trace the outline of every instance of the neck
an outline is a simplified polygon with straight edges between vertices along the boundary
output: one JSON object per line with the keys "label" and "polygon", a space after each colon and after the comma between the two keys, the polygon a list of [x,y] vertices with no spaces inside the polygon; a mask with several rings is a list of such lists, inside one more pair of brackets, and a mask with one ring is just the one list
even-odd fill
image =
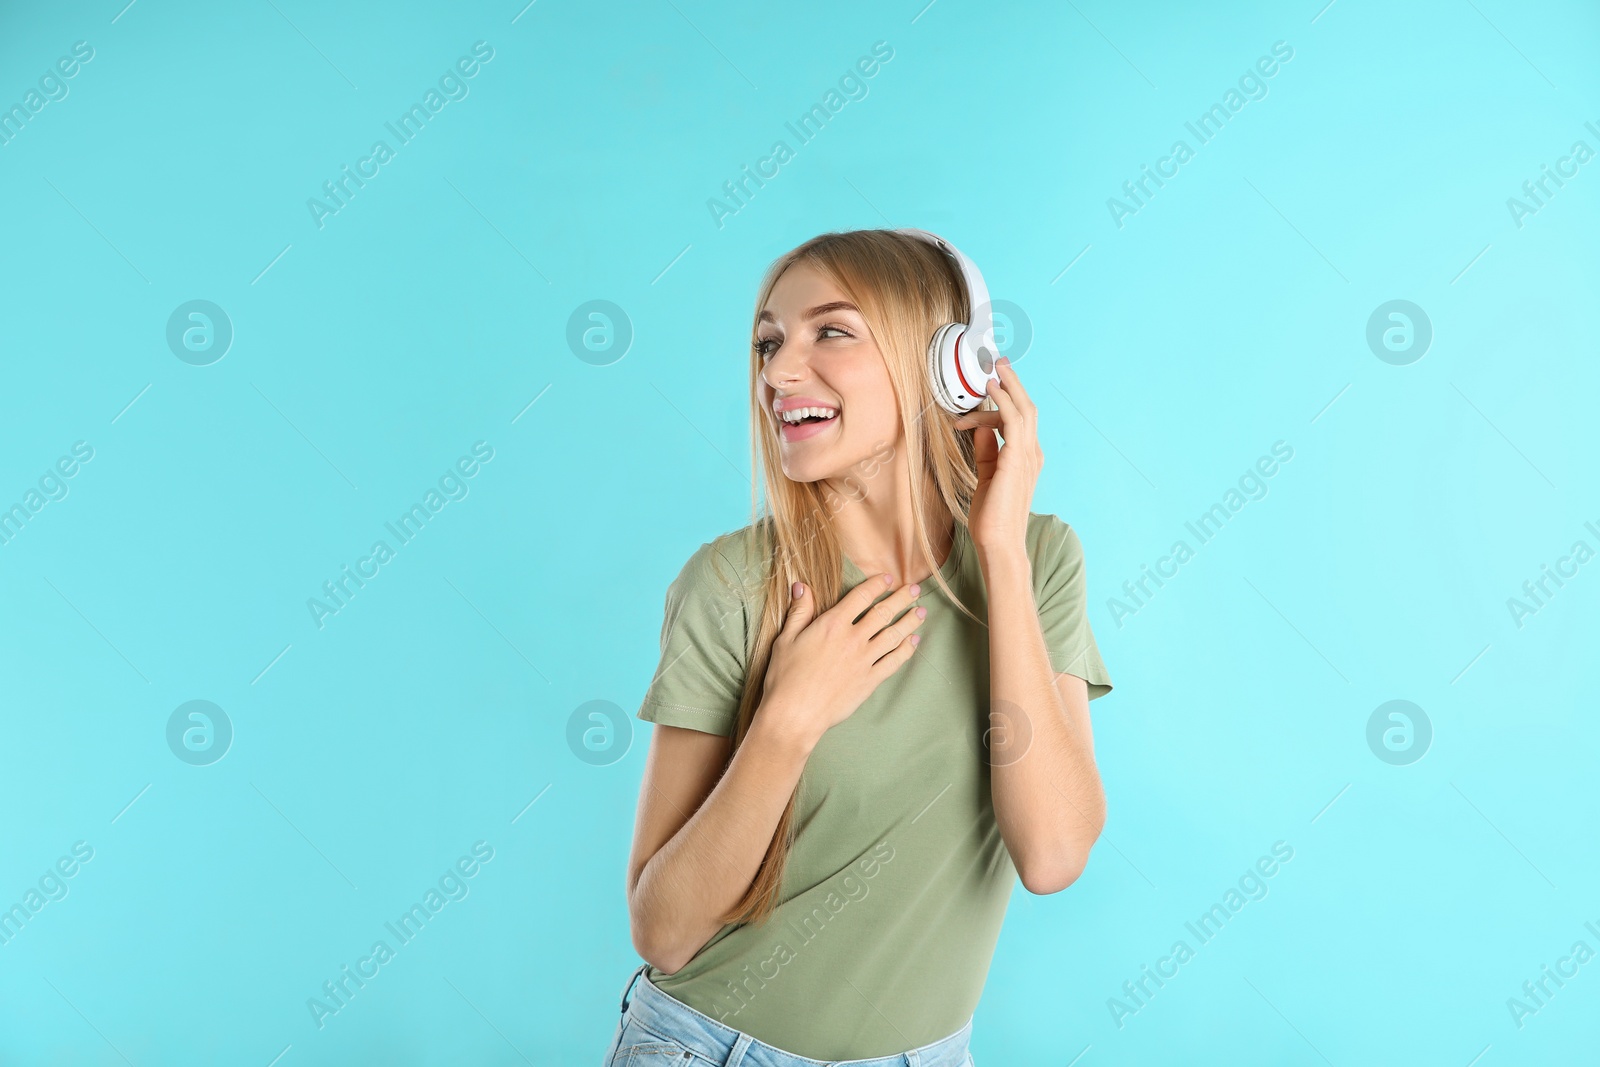
{"label": "neck", "polygon": [[889,571],[898,585],[925,581],[947,561],[954,546],[954,517],[925,473],[916,481],[928,523],[928,533],[935,559],[930,564],[916,540],[913,521],[912,486],[905,463],[903,449],[896,449],[893,460],[881,466],[874,478],[827,479],[827,490],[845,504],[832,518],[844,555],[867,576]]}

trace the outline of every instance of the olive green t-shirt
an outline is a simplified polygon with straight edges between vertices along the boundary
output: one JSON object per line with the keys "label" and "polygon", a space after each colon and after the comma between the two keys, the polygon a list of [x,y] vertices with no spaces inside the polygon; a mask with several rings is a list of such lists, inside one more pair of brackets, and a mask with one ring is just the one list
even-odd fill
{"label": "olive green t-shirt", "polygon": [[[724,925],[677,973],[648,970],[650,982],[696,1011],[792,1054],[826,1060],[884,1057],[935,1042],[962,1028],[975,1012],[1017,874],[997,826],[981,732],[987,723],[989,668],[988,629],[960,613],[930,576],[917,601],[928,609],[916,652],[846,719],[826,732],[811,754],[801,779],[796,840],[787,860],[778,907],[765,923]],[[753,524],[700,546],[667,591],[660,661],[637,717],[648,722],[731,736],[768,567]],[[1076,531],[1054,515],[1031,514],[1026,537],[1034,596],[1053,671],[1083,677],[1092,700],[1112,687],[1087,620],[1084,560]],[[982,620],[988,617],[983,577],[969,534],[958,522],[955,546],[940,571],[964,604]],[[856,586],[866,576],[846,558],[842,589]]]}

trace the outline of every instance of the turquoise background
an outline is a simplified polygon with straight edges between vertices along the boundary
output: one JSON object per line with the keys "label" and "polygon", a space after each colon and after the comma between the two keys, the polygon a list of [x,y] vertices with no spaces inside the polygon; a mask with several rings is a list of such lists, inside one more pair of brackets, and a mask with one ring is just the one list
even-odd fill
{"label": "turquoise background", "polygon": [[[0,1062],[11,1064],[594,1064],[610,1041],[633,953],[622,885],[649,728],[631,718],[655,669],[665,587],[697,545],[750,520],[746,338],[759,274],[781,252],[822,230],[913,225],[948,235],[1032,324],[1017,370],[1039,407],[1046,464],[1033,507],[1071,521],[1086,547],[1091,618],[1117,690],[1092,706],[1111,818],[1081,880],[1049,898],[1017,889],[975,1022],[976,1063],[1535,1064],[1576,1061],[1600,1042],[1600,962],[1590,961],[1519,1028],[1506,1002],[1600,925],[1595,641],[1600,564],[1591,561],[1518,627],[1506,603],[1581,540],[1600,550],[1594,419],[1600,161],[1591,161],[1519,227],[1506,203],[1581,140],[1600,151],[1600,14],[1588,3],[958,4],[505,3],[320,6],[288,0],[217,5],[114,1],[7,7],[0,30],[0,106],[11,107],[81,40],[94,56],[2,146],[0,507],[10,508],[81,440],[94,454],[0,549],[4,761],[0,907],[10,907],[80,841],[94,853],[0,950]],[[322,227],[306,205],[375,141],[479,40],[494,57]],[[492,853],[424,929],[319,1029],[307,1005],[478,842]],[[1279,840],[1294,858],[1120,1028],[1109,1004]],[[479,442],[494,456],[320,629],[306,605]],[[1110,602],[1280,440],[1294,457],[1121,626]],[[1391,299],[1418,304],[1434,331],[1423,358],[1395,366],[1367,345],[1368,318]],[[168,318],[193,299],[215,302],[234,330],[222,359],[194,366],[168,346]],[[1433,735],[1422,759],[1395,766],[1368,747],[1368,718],[1396,698],[1423,708]],[[195,699],[220,707],[233,732],[223,759],[192,766],[167,741],[173,711]],[[1205,145],[1184,130],[1282,40],[1294,57]],[[894,54],[809,144],[785,130],[881,40]],[[1120,228],[1106,203],[1182,137],[1195,155]],[[720,227],[706,203],[781,138],[794,157]],[[573,312],[594,299],[617,304],[632,342],[597,354],[567,341]],[[598,756],[567,736],[587,702],[609,701],[619,730]]]}

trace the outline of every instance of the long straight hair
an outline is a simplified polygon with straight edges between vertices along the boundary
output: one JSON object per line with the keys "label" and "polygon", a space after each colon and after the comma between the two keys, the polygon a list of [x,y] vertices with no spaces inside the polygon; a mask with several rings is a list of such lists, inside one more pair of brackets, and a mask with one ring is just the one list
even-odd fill
{"label": "long straight hair", "polygon": [[[745,578],[752,610],[760,603],[729,758],[747,736],[760,703],[773,641],[788,615],[791,582],[803,581],[815,597],[818,614],[836,604],[842,594],[844,556],[831,516],[850,501],[820,482],[793,482],[782,471],[777,428],[760,401],[761,356],[755,349],[760,313],[782,273],[795,264],[808,264],[828,276],[858,307],[884,359],[899,412],[915,539],[933,572],[932,578],[963,613],[982,623],[956,596],[935,563],[924,487],[931,486],[959,525],[966,526],[977,478],[972,429],[957,429],[952,415],[936,402],[927,366],[927,346],[937,327],[949,322],[966,322],[970,311],[957,268],[941,252],[923,240],[884,229],[823,233],[778,258],[767,271],[757,293],[751,333],[751,409],[752,469],[761,469],[767,508],[752,482],[752,512],[761,567]],[[763,923],[778,905],[785,862],[794,837],[797,806],[806,781],[802,773],[749,889],[721,923]],[[877,473],[880,463],[865,461],[844,482],[854,495]],[[894,457],[887,441],[874,454],[882,462]]]}

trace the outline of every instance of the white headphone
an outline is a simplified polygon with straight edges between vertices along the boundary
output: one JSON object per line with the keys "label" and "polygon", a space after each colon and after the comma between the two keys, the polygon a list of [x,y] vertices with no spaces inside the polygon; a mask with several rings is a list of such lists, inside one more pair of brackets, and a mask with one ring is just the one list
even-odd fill
{"label": "white headphone", "polygon": [[927,353],[929,375],[935,397],[942,407],[954,414],[960,414],[977,407],[985,398],[990,382],[999,378],[995,369],[996,349],[994,339],[993,316],[986,285],[976,265],[946,240],[930,232],[918,229],[902,228],[895,232],[925,240],[949,256],[955,263],[963,280],[971,314],[970,323],[947,323],[934,332]]}

